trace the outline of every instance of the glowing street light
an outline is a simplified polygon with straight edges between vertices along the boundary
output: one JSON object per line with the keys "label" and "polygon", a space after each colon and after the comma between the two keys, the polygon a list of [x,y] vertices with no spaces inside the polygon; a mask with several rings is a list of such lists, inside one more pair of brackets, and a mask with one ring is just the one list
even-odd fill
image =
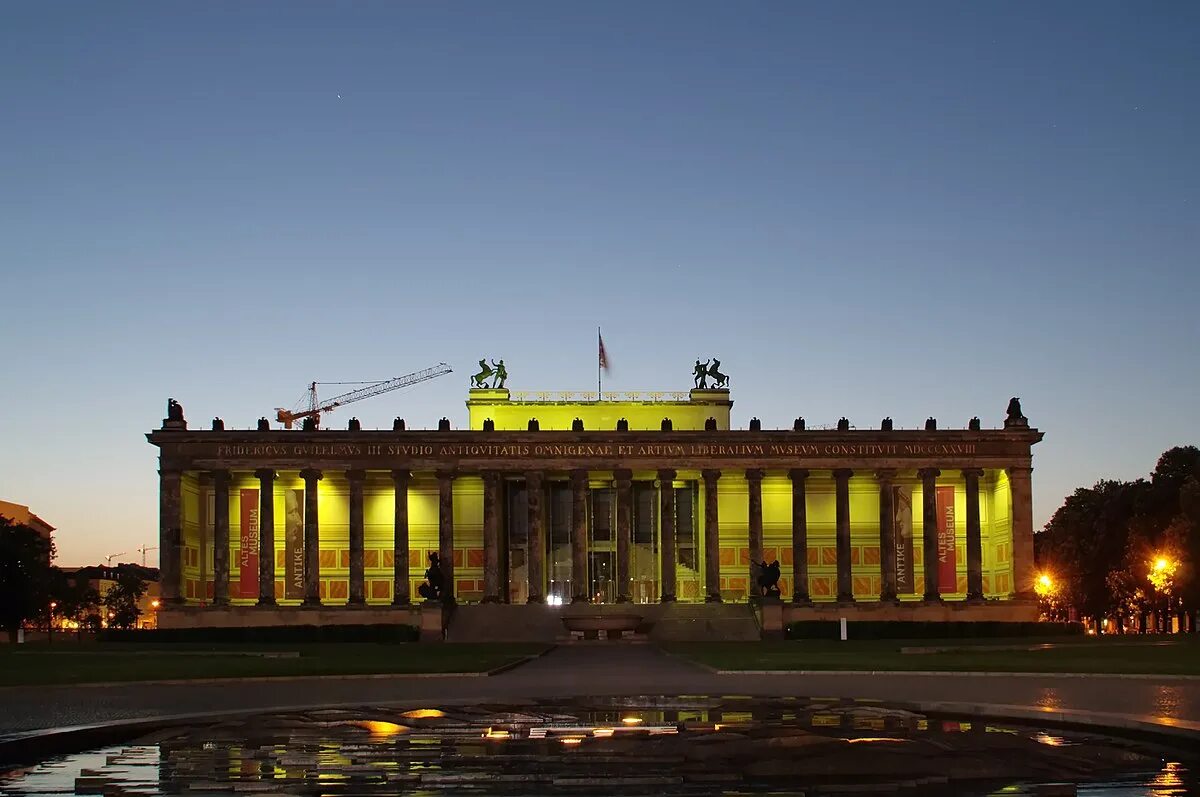
{"label": "glowing street light", "polygon": [[1160,555],[1154,559],[1149,570],[1148,577],[1151,583],[1158,592],[1169,593],[1173,584],[1173,578],[1179,564],[1168,556]]}
{"label": "glowing street light", "polygon": [[1042,573],[1038,577],[1035,583],[1035,592],[1040,596],[1046,596],[1052,594],[1055,588],[1054,582],[1051,576],[1046,573]]}

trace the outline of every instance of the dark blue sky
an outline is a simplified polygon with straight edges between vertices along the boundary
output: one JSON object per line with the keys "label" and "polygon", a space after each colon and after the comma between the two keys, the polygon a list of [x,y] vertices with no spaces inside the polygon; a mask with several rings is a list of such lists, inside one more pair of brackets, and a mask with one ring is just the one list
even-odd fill
{"label": "dark blue sky", "polygon": [[0,497],[28,504],[60,529],[61,561],[74,565],[157,540],[155,452],[143,439],[175,395],[196,424],[218,415],[243,428],[277,405],[294,405],[309,380],[381,379],[447,360],[455,375],[357,406],[365,427],[386,426],[397,413],[424,427],[445,413],[462,424],[467,377],[479,357],[505,357],[514,389],[587,389],[595,384],[595,326],[603,325],[616,389],[687,389],[692,360],[717,355],[732,378],[736,422],[788,427],[795,416],[874,427],[885,414],[911,428],[930,415],[960,427],[974,414],[997,426],[1012,394],[1048,437],[1035,450],[1035,519],[1040,525],[1076,485],[1146,474],[1164,448],[1196,441],[1200,207],[1200,5],[1193,3],[265,3],[7,4],[0,10],[0,277],[6,408],[0,419]]}

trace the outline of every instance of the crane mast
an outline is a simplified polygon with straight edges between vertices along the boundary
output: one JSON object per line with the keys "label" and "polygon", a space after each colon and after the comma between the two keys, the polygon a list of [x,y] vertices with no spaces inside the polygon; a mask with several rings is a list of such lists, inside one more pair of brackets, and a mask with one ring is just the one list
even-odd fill
{"label": "crane mast", "polygon": [[369,384],[323,401],[319,402],[317,398],[317,385],[322,383],[312,382],[309,387],[309,409],[302,411],[290,411],[283,408],[276,408],[276,419],[287,428],[292,428],[294,422],[311,417],[319,421],[321,413],[328,412],[338,407],[402,388],[411,386],[452,372],[452,368],[444,362],[431,367],[395,378]]}

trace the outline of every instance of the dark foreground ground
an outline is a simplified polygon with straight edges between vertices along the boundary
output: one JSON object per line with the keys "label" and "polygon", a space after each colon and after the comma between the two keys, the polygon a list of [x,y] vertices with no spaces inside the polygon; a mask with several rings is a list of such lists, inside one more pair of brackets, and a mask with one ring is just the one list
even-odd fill
{"label": "dark foreground ground", "polygon": [[[1063,675],[879,674],[822,673],[816,674],[719,674],[680,655],[669,654],[649,645],[601,643],[566,645],[496,675],[394,676],[350,676],[319,679],[283,677],[250,681],[228,680],[168,683],[134,683],[103,686],[20,686],[0,689],[0,735],[65,726],[206,712],[219,713],[344,705],[349,706],[426,703],[455,706],[488,703],[515,705],[528,700],[567,699],[590,696],[685,695],[832,698],[861,698],[897,702],[947,702],[1025,707],[1044,713],[1077,711],[1116,714],[1173,724],[1200,723],[1200,680]],[[404,646],[396,653],[421,656],[429,646]],[[436,650],[452,650],[457,646],[445,645]]]}

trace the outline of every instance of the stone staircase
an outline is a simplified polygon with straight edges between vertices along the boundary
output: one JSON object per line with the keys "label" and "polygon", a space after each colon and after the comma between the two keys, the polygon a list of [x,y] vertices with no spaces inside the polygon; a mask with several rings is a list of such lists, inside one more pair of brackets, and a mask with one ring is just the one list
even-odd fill
{"label": "stone staircase", "polygon": [[450,616],[445,638],[447,642],[533,642],[556,644],[571,641],[571,635],[566,631],[561,618],[566,613],[633,613],[643,616],[642,632],[633,636],[633,640],[648,640],[653,642],[680,641],[756,641],[761,639],[760,625],[753,607],[747,604],[705,604],[671,603],[667,604],[616,604],[571,606],[484,604],[459,604]]}
{"label": "stone staircase", "polygon": [[503,604],[490,603],[486,604],[458,604],[450,617],[446,637],[446,642],[536,642],[550,644],[566,641],[570,638],[561,620],[562,607],[543,605]]}
{"label": "stone staircase", "polygon": [[752,606],[743,603],[731,604],[700,604],[674,603],[654,607],[660,610],[649,632],[649,639],[656,642],[677,641],[757,641],[761,639],[760,627]]}

